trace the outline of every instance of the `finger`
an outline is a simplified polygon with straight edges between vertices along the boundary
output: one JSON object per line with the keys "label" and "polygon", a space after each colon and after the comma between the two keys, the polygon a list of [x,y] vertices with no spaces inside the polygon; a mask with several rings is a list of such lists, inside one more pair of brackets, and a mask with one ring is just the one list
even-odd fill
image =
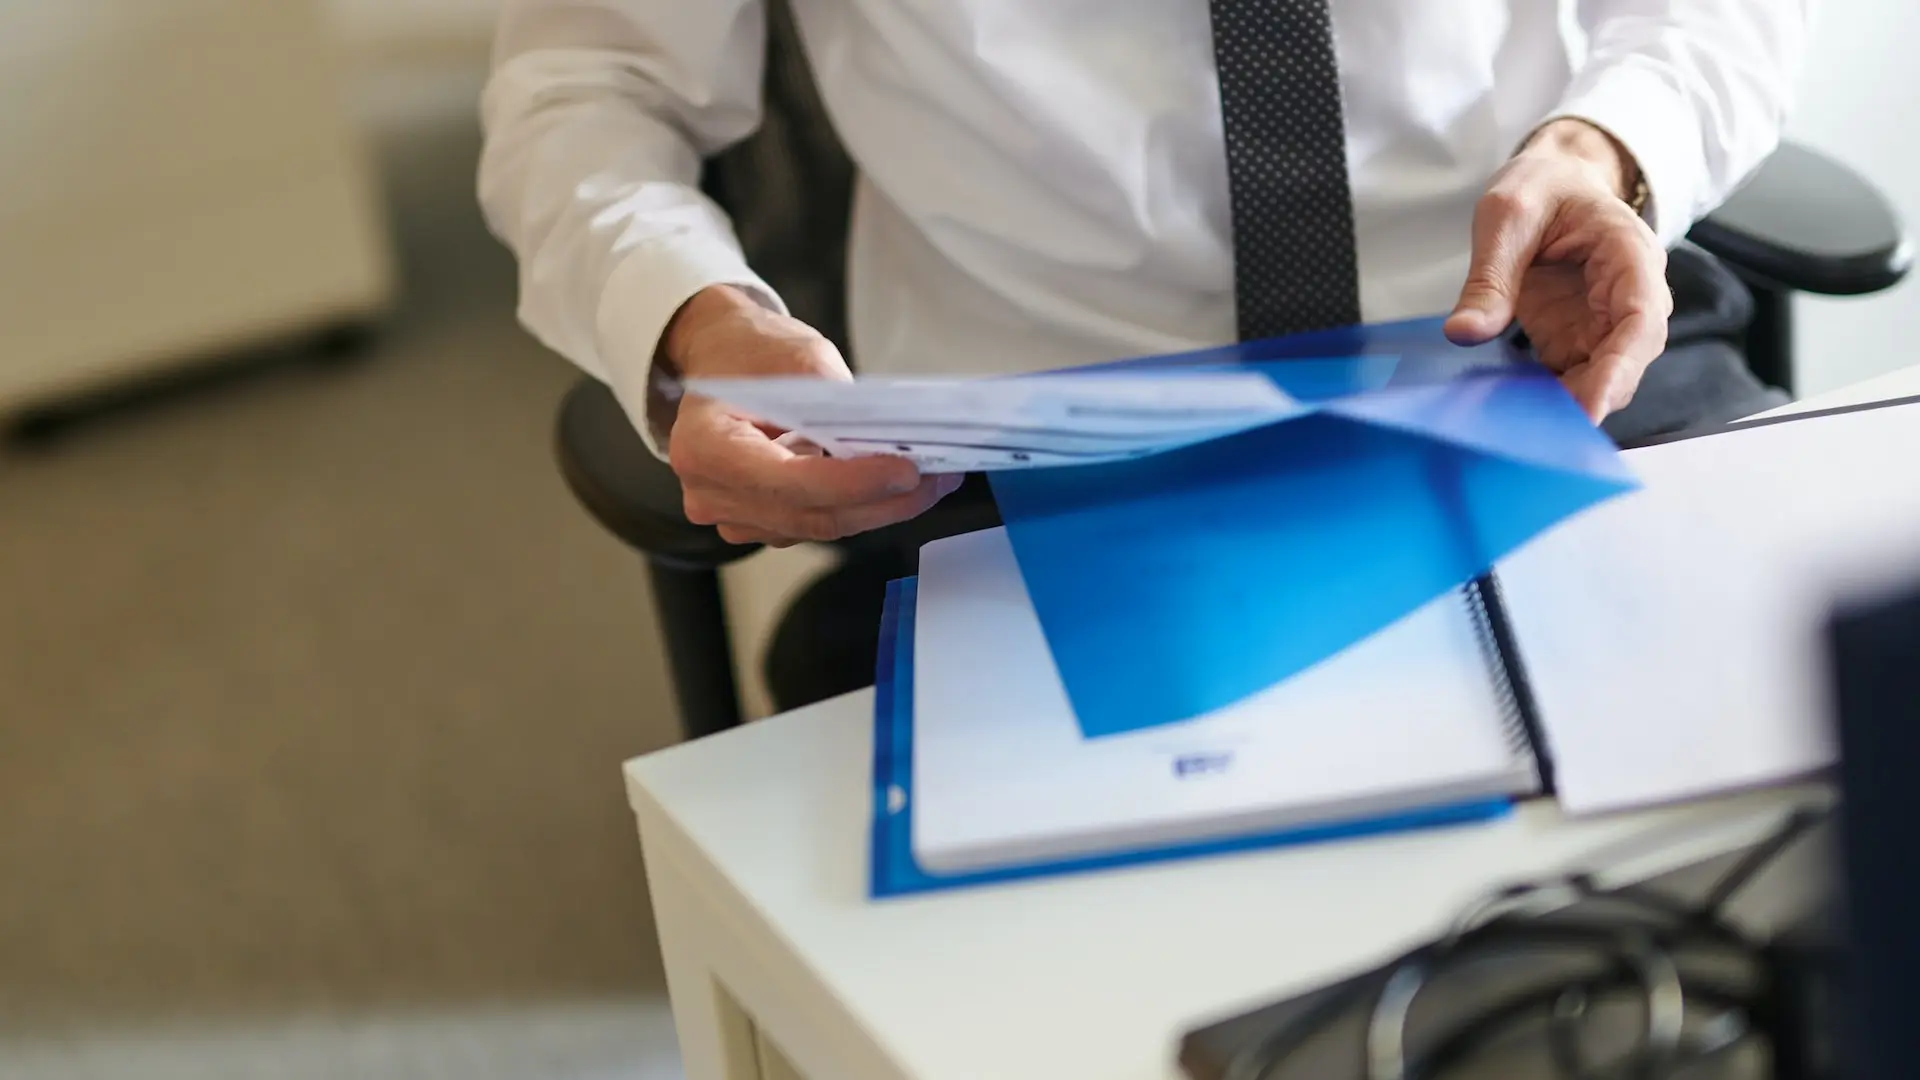
{"label": "finger", "polygon": [[[828,511],[789,512],[767,519],[778,524],[750,524],[729,520],[720,520],[718,531],[728,543],[745,544],[750,543],[782,548],[809,541],[830,541],[906,521],[923,513],[959,488],[965,478],[960,474],[949,474],[926,479],[911,495],[888,500],[882,504]],[[711,509],[725,501],[695,496],[688,500]],[[755,514],[756,508],[742,507],[739,512]]]}
{"label": "finger", "polygon": [[1605,381],[1600,370],[1590,361],[1584,361],[1573,366],[1561,375],[1562,384],[1592,422],[1597,425],[1612,411],[1606,407]]}
{"label": "finger", "polygon": [[912,519],[927,511],[943,497],[941,478],[928,478],[912,492],[875,503],[829,509],[812,509],[790,512],[774,518],[769,526],[778,533],[813,541],[830,541],[871,531]]}
{"label": "finger", "polygon": [[1648,311],[1639,311],[1618,322],[1596,350],[1588,366],[1591,370],[1587,377],[1591,385],[1589,413],[1598,419],[1620,409],[1630,402],[1646,370],[1664,350],[1666,335],[1666,320]]}
{"label": "finger", "polygon": [[1667,253],[1648,227],[1624,208],[1594,216],[1571,234],[1577,243],[1592,254],[1583,262],[1600,270],[1597,275],[1589,274],[1589,281],[1605,282],[1606,293],[1595,297],[1617,317],[1631,310],[1651,310],[1663,316],[1671,312],[1671,293],[1666,280]]}
{"label": "finger", "polygon": [[1584,305],[1580,308],[1563,307],[1550,314],[1523,323],[1538,360],[1553,371],[1564,372],[1587,359],[1590,353],[1585,344]]}
{"label": "finger", "polygon": [[1470,269],[1455,309],[1443,327],[1449,339],[1461,344],[1478,344],[1499,335],[1512,323],[1523,275],[1536,256],[1550,211],[1549,199],[1513,186],[1496,186],[1483,196],[1474,214]]}
{"label": "finger", "polygon": [[778,444],[750,420],[728,413],[711,401],[689,401],[682,406],[696,411],[677,420],[669,449],[674,469],[688,486],[734,492],[761,502],[807,508],[821,508],[866,503],[913,492],[921,480],[913,463],[890,455],[839,459],[797,453]]}
{"label": "finger", "polygon": [[1517,316],[1539,361],[1556,372],[1562,372],[1587,358],[1591,351],[1590,314],[1586,282],[1582,270],[1575,266],[1534,267],[1527,275],[1525,291],[1518,306]]}
{"label": "finger", "polygon": [[756,544],[768,547],[779,548],[791,547],[798,542],[794,539],[749,526],[730,524],[720,524],[717,530],[722,539],[731,544],[741,545]]}
{"label": "finger", "polygon": [[849,520],[864,521],[873,516],[885,517],[891,512],[913,505],[924,496],[931,494],[933,503],[951,492],[945,477],[927,477],[908,492],[863,502],[817,507],[770,499],[742,490],[710,486],[702,482],[685,487],[685,509],[688,520],[696,524],[729,523],[809,539],[838,537],[817,537],[810,531],[800,529],[796,523],[809,521],[824,522],[841,515],[852,515]]}
{"label": "finger", "polygon": [[1673,300],[1665,278],[1665,252],[1642,229],[1617,232],[1603,248],[1599,256],[1605,263],[1600,278],[1609,283],[1600,299],[1611,327],[1591,352],[1593,371],[1589,374],[1596,408],[1609,412],[1616,411],[1630,402],[1647,368],[1665,351]]}
{"label": "finger", "polygon": [[686,493],[687,517],[696,524],[718,524],[799,540],[832,540],[877,528],[917,516],[946,496],[957,483],[942,477],[928,477],[911,492],[869,503],[827,508],[804,508],[767,502],[724,490],[696,490]]}

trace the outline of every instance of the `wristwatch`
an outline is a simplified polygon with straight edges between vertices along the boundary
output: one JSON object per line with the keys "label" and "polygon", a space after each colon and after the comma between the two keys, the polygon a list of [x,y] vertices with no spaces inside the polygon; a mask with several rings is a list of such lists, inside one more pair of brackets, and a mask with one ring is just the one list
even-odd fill
{"label": "wristwatch", "polygon": [[1628,157],[1632,174],[1627,185],[1626,200],[1636,215],[1644,218],[1651,195],[1650,189],[1643,172],[1637,163]]}

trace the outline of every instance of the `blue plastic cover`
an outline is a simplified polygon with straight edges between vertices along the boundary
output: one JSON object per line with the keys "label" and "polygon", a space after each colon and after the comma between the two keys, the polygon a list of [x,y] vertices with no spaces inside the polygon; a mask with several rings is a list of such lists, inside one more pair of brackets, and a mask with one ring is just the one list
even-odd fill
{"label": "blue plastic cover", "polygon": [[1446,342],[1437,319],[1308,335],[1118,364],[1126,368],[1252,365],[1318,412],[1249,432],[1131,462],[993,474],[991,481],[1021,572],[1083,733],[1095,737],[1187,720],[1227,706],[1314,665],[1493,568],[1495,562],[1545,528],[1636,485],[1611,441],[1593,426],[1554,375],[1505,342],[1465,349]]}
{"label": "blue plastic cover", "polygon": [[1115,851],[1097,855],[947,874],[932,874],[921,868],[912,850],[912,768],[913,638],[917,580],[910,578],[889,583],[885,597],[876,670],[872,809],[867,892],[874,899],[1246,851],[1482,822],[1507,816],[1513,807],[1510,799],[1484,799],[1444,804],[1411,812],[1269,832],[1171,844],[1164,847]]}

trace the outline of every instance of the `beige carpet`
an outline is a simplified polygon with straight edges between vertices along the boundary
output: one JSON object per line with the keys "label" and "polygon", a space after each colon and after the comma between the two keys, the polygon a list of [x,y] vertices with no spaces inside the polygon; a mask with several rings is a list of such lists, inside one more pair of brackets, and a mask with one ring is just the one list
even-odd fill
{"label": "beige carpet", "polygon": [[639,564],[574,509],[548,458],[550,410],[574,374],[524,336],[512,319],[512,264],[483,232],[472,199],[474,84],[460,78],[399,87],[383,141],[410,296],[366,362],[337,370],[282,367],[117,416],[41,453],[0,456],[0,1077],[667,1077],[673,1058],[636,840],[619,781],[618,762],[671,741],[674,724]]}

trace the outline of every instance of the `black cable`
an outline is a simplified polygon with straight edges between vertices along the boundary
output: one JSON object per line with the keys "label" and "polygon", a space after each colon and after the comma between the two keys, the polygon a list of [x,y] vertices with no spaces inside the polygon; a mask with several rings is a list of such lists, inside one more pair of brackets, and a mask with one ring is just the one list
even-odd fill
{"label": "black cable", "polygon": [[[1602,955],[1618,941],[1618,924],[1593,924],[1556,913],[1556,922],[1534,923],[1509,917],[1495,920],[1469,932],[1451,945],[1440,943],[1423,945],[1400,956],[1312,1006],[1308,1012],[1269,1033],[1229,1062],[1224,1080],[1267,1080],[1277,1066],[1329,1021],[1370,999],[1377,999],[1394,973],[1435,968],[1437,973],[1491,956],[1536,952],[1550,948],[1583,947]],[[1726,947],[1737,944],[1726,936],[1686,924],[1695,912],[1691,907],[1678,907],[1658,896],[1653,908],[1673,919],[1675,926],[1656,938],[1665,943],[1673,933],[1670,947],[1679,948],[1690,938],[1705,938],[1694,944]]]}
{"label": "black cable", "polygon": [[[1751,1031],[1753,1014],[1758,1004],[1755,998],[1739,991],[1694,981],[1686,987],[1689,1000],[1715,1007],[1719,1010],[1707,1026],[1716,1037],[1709,1039],[1683,1032],[1673,1047],[1663,1052],[1659,1062],[1640,1062],[1644,1065],[1663,1065],[1673,1071],[1690,1068],[1734,1048]],[[1557,1012],[1548,1032],[1550,1050],[1558,1044],[1566,1058],[1561,1069],[1573,1077],[1584,1077],[1589,1074],[1580,1072],[1572,1041],[1571,1024],[1578,1016],[1567,1019],[1565,1011]],[[1555,1006],[1564,1005],[1570,993],[1578,994],[1583,1004],[1592,1001],[1604,987],[1582,986],[1564,989]],[[1641,1045],[1632,1054],[1644,1058],[1648,1049]],[[1623,990],[1638,989],[1629,984]]]}
{"label": "black cable", "polygon": [[[1736,957],[1764,974],[1765,945],[1726,919],[1726,909],[1745,887],[1827,815],[1827,810],[1800,809],[1719,877],[1697,904],[1639,885],[1602,891],[1584,874],[1501,889],[1468,913],[1441,939],[1408,952],[1319,1002],[1308,1013],[1264,1035],[1229,1061],[1225,1080],[1268,1080],[1307,1039],[1347,1011],[1372,1002],[1367,1030],[1367,1080],[1436,1080],[1521,1024],[1546,1014],[1548,1047],[1566,1080],[1661,1080],[1758,1035],[1769,1038],[1771,1012],[1760,997],[1685,971],[1680,958],[1698,961],[1708,954]],[[1409,1058],[1404,1030],[1414,999],[1436,981],[1470,963],[1571,947],[1604,962],[1596,973],[1508,997],[1440,1036],[1426,1052]],[[1647,1027],[1635,1051],[1601,1066],[1579,1060],[1577,1026],[1596,1000],[1615,998],[1624,993],[1638,993]],[[1710,1037],[1688,1036],[1686,1020],[1692,1005],[1718,1010],[1710,1022]],[[1525,901],[1566,893],[1574,902],[1543,913],[1525,912]]]}
{"label": "black cable", "polygon": [[[1530,928],[1518,925],[1492,928],[1497,933],[1476,937],[1453,961],[1456,968],[1470,962],[1521,959],[1529,951],[1574,946],[1594,949],[1593,958],[1607,961],[1607,968],[1576,980],[1532,989],[1486,1008],[1478,1017],[1443,1036],[1437,1046],[1412,1059],[1405,1056],[1404,1027],[1412,997],[1447,973],[1441,964],[1402,965],[1385,984],[1396,993],[1390,1003],[1383,989],[1371,1023],[1378,1026],[1386,1015],[1390,1031],[1398,1032],[1388,1056],[1369,1043],[1369,1076],[1397,1080],[1432,1080],[1472,1048],[1491,1042],[1533,1012],[1565,1000],[1568,990],[1609,989],[1618,986],[1640,989],[1647,1012],[1647,1033],[1642,1055],[1658,1050],[1660,1058],[1695,1059],[1698,1055],[1680,1052],[1687,1002],[1706,1001],[1739,1008],[1743,1016],[1757,1008],[1758,1001],[1707,980],[1683,976],[1674,955],[1687,947],[1685,940],[1657,942],[1653,934],[1641,934],[1630,927],[1570,926],[1554,924]],[[1576,1080],[1586,1080],[1606,1074],[1580,1065],[1562,1065],[1562,1072]],[[1565,1024],[1557,1016],[1549,1034],[1564,1033]],[[1708,939],[1694,944],[1721,944]]]}
{"label": "black cable", "polygon": [[[1588,949],[1594,958],[1611,961],[1611,966],[1587,978],[1601,985],[1638,985],[1633,967],[1620,952],[1625,921],[1604,922],[1554,913],[1552,922],[1503,917],[1467,933],[1451,946],[1428,945],[1412,951],[1315,1006],[1310,1013],[1274,1031],[1238,1058],[1227,1074],[1229,1080],[1267,1080],[1291,1053],[1332,1019],[1372,998],[1377,1003],[1396,976],[1416,992],[1427,984],[1470,964],[1495,959],[1518,959],[1547,950]],[[1497,1003],[1475,1020],[1442,1037],[1441,1043],[1404,1071],[1407,1080],[1421,1080],[1442,1075],[1455,1058],[1500,1036],[1505,1028],[1555,1001],[1567,986],[1558,984]],[[1687,923],[1694,909],[1663,904],[1653,908],[1673,925],[1636,928],[1648,941],[1671,953],[1708,950],[1747,955],[1735,935]],[[1758,1003],[1716,983],[1688,979],[1687,997],[1751,1013]]]}
{"label": "black cable", "polygon": [[[1442,1078],[1520,1024],[1541,1013],[1549,1013],[1569,991],[1577,991],[1594,1000],[1641,989],[1634,974],[1622,968],[1585,982],[1529,989],[1493,1006],[1472,1022],[1444,1035],[1409,1073],[1420,1078]],[[1738,1016],[1743,1024],[1757,1001],[1737,989],[1706,980],[1689,986],[1689,997],[1719,1010],[1721,1017]],[[1687,1060],[1696,1063],[1727,1049],[1724,1045],[1697,1047]]]}

